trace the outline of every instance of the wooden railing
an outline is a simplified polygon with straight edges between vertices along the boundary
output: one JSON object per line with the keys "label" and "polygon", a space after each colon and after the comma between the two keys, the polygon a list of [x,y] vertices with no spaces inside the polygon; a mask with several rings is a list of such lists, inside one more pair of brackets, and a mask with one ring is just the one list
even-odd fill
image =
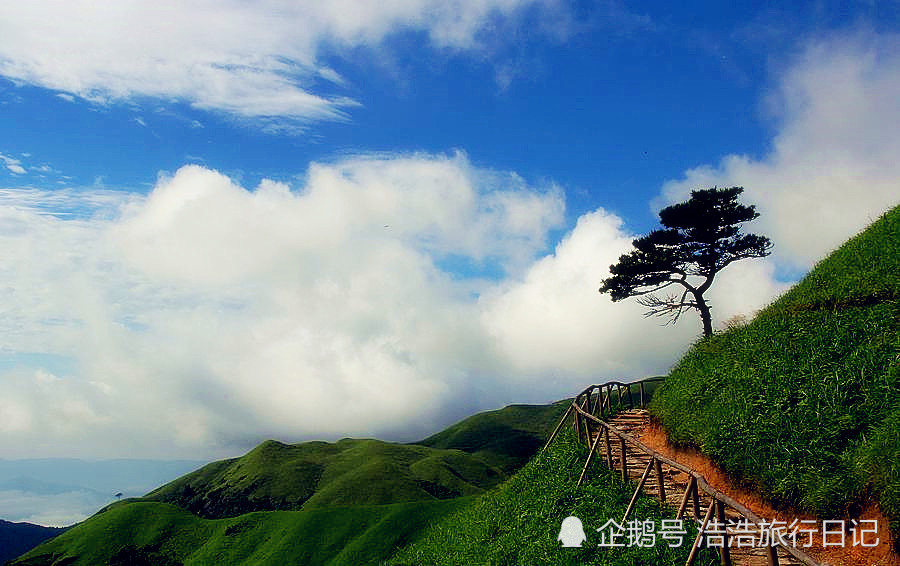
{"label": "wooden railing", "polygon": [[[767,524],[748,508],[710,485],[702,475],[685,465],[673,460],[645,445],[629,434],[609,424],[606,419],[625,409],[644,408],[663,377],[657,376],[630,383],[613,381],[598,385],[591,385],[577,395],[545,444],[544,449],[552,442],[569,418],[574,415],[573,424],[577,437],[590,449],[577,484],[581,484],[595,455],[601,454],[610,470],[620,469],[623,481],[628,481],[628,450],[633,456],[642,455],[642,461],[649,457],[622,521],[624,525],[651,474],[656,474],[658,497],[666,505],[665,471],[673,469],[687,475],[688,481],[678,507],[676,518],[681,520],[689,506],[699,524],[699,531],[685,566],[693,565],[701,546],[704,533],[715,515],[722,529],[715,534],[724,538],[718,552],[723,566],[733,566],[727,526],[728,515],[742,517],[749,526]],[[771,545],[764,546],[768,566],[779,566],[778,547],[799,563],[810,566],[822,565],[795,547],[772,541]],[[710,502],[701,513],[701,498]]]}

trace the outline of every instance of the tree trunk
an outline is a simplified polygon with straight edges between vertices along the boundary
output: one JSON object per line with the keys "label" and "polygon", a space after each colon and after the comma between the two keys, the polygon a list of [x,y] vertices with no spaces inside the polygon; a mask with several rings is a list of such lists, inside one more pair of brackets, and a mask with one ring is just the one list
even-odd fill
{"label": "tree trunk", "polygon": [[713,333],[711,318],[711,312],[709,307],[703,298],[701,293],[694,293],[696,303],[702,321],[704,336],[711,336]]}

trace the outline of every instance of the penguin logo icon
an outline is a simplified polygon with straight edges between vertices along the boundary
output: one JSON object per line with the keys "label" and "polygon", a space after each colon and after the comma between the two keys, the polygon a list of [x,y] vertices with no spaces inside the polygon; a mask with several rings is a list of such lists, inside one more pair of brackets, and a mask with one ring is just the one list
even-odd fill
{"label": "penguin logo icon", "polygon": [[572,548],[581,547],[586,538],[581,521],[578,517],[570,516],[563,520],[557,540],[562,542],[562,547],[567,548]]}

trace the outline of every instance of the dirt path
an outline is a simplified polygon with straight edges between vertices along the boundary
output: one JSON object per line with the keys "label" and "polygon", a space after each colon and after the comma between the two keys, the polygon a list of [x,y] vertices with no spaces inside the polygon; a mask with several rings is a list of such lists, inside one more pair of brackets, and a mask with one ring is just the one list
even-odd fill
{"label": "dirt path", "polygon": [[[649,423],[641,427],[636,427],[627,432],[649,447],[680,463],[690,467],[704,476],[710,485],[741,503],[765,520],[782,520],[789,524],[796,519],[816,520],[814,517],[791,511],[777,510],[773,508],[755,493],[748,492],[732,484],[721,470],[704,455],[695,450],[676,448],[669,443],[664,430],[657,424]],[[827,548],[817,545],[801,549],[818,561],[836,566],[900,566],[900,557],[891,552],[890,539],[887,520],[879,511],[876,506],[871,506],[862,513],[859,519],[877,521],[879,545],[873,547],[851,546],[849,533],[847,547],[833,546]],[[821,535],[817,537],[821,544]],[[867,543],[873,539],[866,538]]]}

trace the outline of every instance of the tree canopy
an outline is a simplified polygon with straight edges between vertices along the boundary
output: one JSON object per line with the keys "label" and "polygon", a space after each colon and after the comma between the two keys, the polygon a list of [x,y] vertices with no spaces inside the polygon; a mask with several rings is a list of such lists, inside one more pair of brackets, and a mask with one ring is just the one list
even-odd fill
{"label": "tree canopy", "polygon": [[[602,281],[600,293],[609,293],[614,302],[631,297],[639,297],[639,303],[649,308],[646,316],[666,316],[672,324],[676,322],[685,309],[697,309],[703,325],[704,336],[712,335],[711,309],[702,295],[710,288],[717,273],[730,264],[741,259],[766,257],[773,245],[767,237],[754,234],[742,234],[739,225],[759,217],[754,206],[739,204],[738,197],[743,191],[743,187],[715,188],[692,191],[690,200],[663,208],[658,215],[663,227],[633,241],[634,250],[621,256],[618,263],[610,266],[610,277]],[[674,286],[679,291],[662,297],[652,294]]]}

